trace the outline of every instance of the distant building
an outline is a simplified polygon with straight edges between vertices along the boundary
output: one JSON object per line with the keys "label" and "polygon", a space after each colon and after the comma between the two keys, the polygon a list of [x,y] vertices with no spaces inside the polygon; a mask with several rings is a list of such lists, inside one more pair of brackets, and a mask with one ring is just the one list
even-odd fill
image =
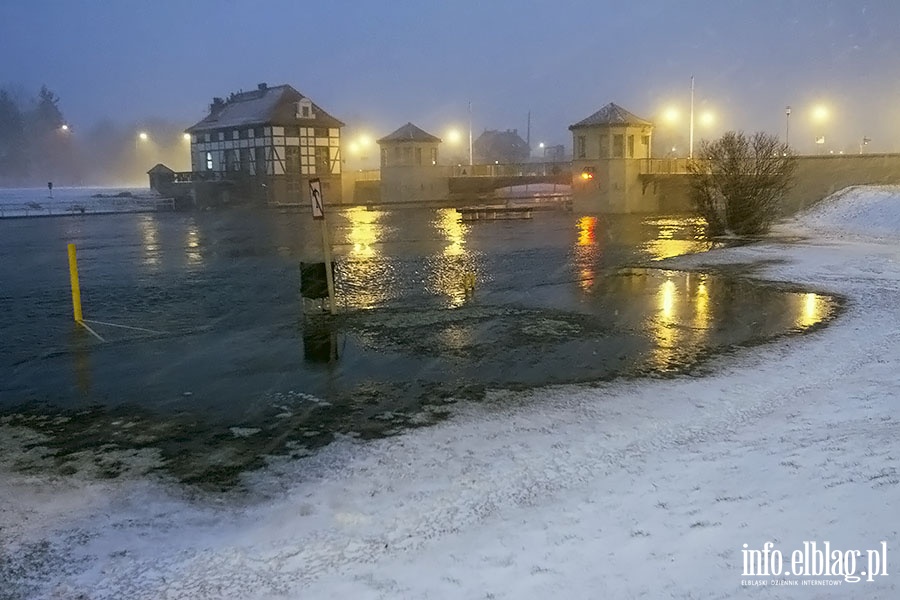
{"label": "distant building", "polygon": [[639,180],[641,159],[650,159],[653,123],[643,119],[612,102],[593,114],[569,127],[573,135],[573,200],[583,208],[605,212],[642,212],[648,209],[647,203],[656,201],[645,195],[646,190]]}
{"label": "distant building", "polygon": [[447,169],[438,165],[438,155],[441,139],[425,131],[411,123],[407,123],[388,135],[376,141],[380,145],[381,167],[381,201],[386,202],[404,202],[425,201],[445,199],[448,195]]}
{"label": "distant building", "polygon": [[162,163],[158,163],[147,172],[149,178],[151,189],[156,190],[165,195],[170,195],[170,192],[164,192],[172,187],[174,183],[176,172]]}
{"label": "distant building", "polygon": [[552,145],[544,146],[541,158],[543,161],[552,162],[561,162],[567,160],[565,146],[561,144],[557,145]]}
{"label": "distant building", "polygon": [[510,164],[528,162],[531,152],[528,143],[519,136],[517,129],[503,131],[495,130],[485,130],[473,143],[473,159],[476,164]]}
{"label": "distant building", "polygon": [[345,125],[289,85],[269,86],[262,82],[255,91],[233,93],[228,99],[214,98],[208,116],[186,130],[191,136],[191,160],[195,194],[203,196],[214,196],[221,200],[254,200],[274,204],[308,204],[309,178],[320,178],[326,203],[341,203],[341,172],[340,129]]}

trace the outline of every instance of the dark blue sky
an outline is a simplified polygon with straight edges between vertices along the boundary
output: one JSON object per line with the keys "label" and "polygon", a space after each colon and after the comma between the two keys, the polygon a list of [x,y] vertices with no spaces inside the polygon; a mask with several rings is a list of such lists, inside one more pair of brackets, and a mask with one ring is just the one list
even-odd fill
{"label": "dark blue sky", "polygon": [[[349,125],[347,133],[366,130],[379,137],[410,121],[441,137],[451,125],[467,127],[467,102],[473,102],[473,130],[518,128],[524,137],[528,110],[532,111],[532,142],[572,144],[567,127],[613,100],[646,119],[656,119],[667,104],[679,104],[684,118],[681,128],[686,137],[691,74],[696,77],[696,109],[716,112],[717,132],[730,128],[785,133],[785,105],[792,104],[791,137],[800,150],[812,151],[814,135],[827,134],[830,147],[852,150],[864,134],[873,139],[870,150],[900,151],[900,1],[676,0],[568,1],[351,1],[266,0],[3,0],[0,4],[0,85],[13,85],[34,93],[44,82],[60,96],[62,109],[77,131],[108,117],[126,124],[157,116],[188,125],[202,118],[211,97],[254,88],[258,82],[289,83]],[[832,111],[827,124],[812,126],[809,114],[815,102],[826,102]]]}

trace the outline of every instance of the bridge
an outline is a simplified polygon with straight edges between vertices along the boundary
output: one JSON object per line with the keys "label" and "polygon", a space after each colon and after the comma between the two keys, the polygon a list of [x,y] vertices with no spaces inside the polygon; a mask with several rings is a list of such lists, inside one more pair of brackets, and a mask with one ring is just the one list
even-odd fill
{"label": "bridge", "polygon": [[461,195],[482,195],[491,193],[498,189],[509,187],[546,183],[572,185],[572,168],[569,162],[546,162],[537,163],[462,165],[452,167],[448,177],[449,193]]}
{"label": "bridge", "polygon": [[[900,154],[857,154],[840,155],[799,156],[794,186],[785,201],[784,212],[790,213],[809,205],[835,191],[851,185],[900,183]],[[432,180],[444,182],[444,199],[461,199],[492,196],[497,189],[545,183],[564,185],[573,184],[573,167],[571,162],[548,162],[542,163],[467,165],[429,167]],[[689,207],[690,174],[688,158],[652,158],[648,159],[631,159],[640,164],[629,177],[634,177],[621,193],[636,196],[628,202],[638,210],[649,210],[651,206]],[[151,173],[151,186],[167,197],[186,200],[193,186],[227,186],[240,196],[249,194],[240,185],[246,177],[236,173],[186,172],[177,173],[169,170],[155,179]],[[382,173],[378,170],[344,172],[345,198],[363,204],[380,203],[383,188]],[[419,182],[415,184],[409,202],[417,201]],[[591,200],[587,206],[595,207],[596,202]]]}
{"label": "bridge", "polygon": [[[453,195],[479,196],[492,194],[496,189],[545,183],[572,185],[572,167],[570,162],[542,162],[536,163],[462,165],[440,167],[442,175],[448,183],[449,192]],[[236,184],[248,179],[244,172],[167,172],[158,177],[151,176],[151,187],[171,196],[178,197],[188,195],[193,184]],[[380,183],[381,173],[377,170],[349,171],[344,174],[363,196],[371,196]]]}

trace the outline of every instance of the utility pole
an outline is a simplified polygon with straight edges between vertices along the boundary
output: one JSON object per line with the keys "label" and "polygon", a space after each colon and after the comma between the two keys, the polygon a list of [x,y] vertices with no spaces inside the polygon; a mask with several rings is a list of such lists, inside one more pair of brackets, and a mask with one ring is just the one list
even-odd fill
{"label": "utility pole", "polygon": [[691,79],[691,85],[690,108],[690,122],[689,145],[689,159],[693,159],[694,133],[694,77],[692,74]]}
{"label": "utility pole", "polygon": [[473,164],[473,152],[472,129],[472,104],[470,100],[468,104],[469,122],[469,166],[471,167]]}
{"label": "utility pole", "polygon": [[334,283],[332,268],[332,262],[331,245],[325,220],[324,203],[321,187],[321,183],[319,178],[314,178],[309,180],[309,184],[313,219],[321,222],[321,232],[323,243],[324,264],[326,277],[326,282],[329,300],[329,310],[332,315],[336,314],[336,309]]}
{"label": "utility pole", "polygon": [[785,145],[789,147],[789,120],[791,113],[791,106],[789,105],[785,107],[786,121],[786,128]]}
{"label": "utility pole", "polygon": [[529,109],[527,116],[527,127],[526,142],[529,149],[529,157],[531,150],[530,140],[531,120],[531,112]]}

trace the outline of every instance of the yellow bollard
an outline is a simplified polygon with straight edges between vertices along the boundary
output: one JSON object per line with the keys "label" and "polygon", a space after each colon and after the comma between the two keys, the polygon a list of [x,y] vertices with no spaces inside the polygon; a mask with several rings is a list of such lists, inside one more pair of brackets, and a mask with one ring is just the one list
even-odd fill
{"label": "yellow bollard", "polygon": [[75,245],[70,243],[68,246],[68,256],[71,288],[74,318],[77,323],[81,323],[83,320],[77,264],[76,251]]}
{"label": "yellow bollard", "polygon": [[473,294],[474,292],[476,281],[476,276],[474,272],[468,271],[463,274],[463,288],[464,292],[467,296]]}

